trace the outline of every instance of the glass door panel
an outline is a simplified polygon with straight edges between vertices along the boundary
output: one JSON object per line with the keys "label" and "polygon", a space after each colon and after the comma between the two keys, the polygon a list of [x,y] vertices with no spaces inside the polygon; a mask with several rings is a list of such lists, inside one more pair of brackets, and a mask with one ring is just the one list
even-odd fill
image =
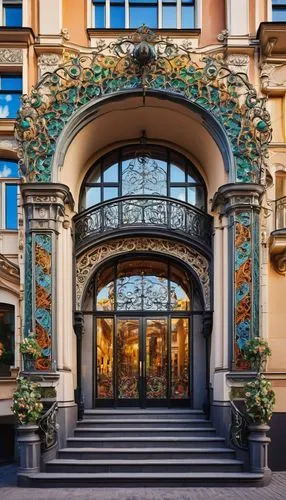
{"label": "glass door panel", "polygon": [[190,393],[189,370],[189,322],[188,318],[177,318],[175,319],[171,319],[171,399],[185,399],[189,398]]}
{"label": "glass door panel", "polygon": [[145,319],[145,347],[146,351],[145,364],[146,368],[145,383],[145,393],[146,399],[166,399],[167,397],[168,374],[167,351],[167,319]]}
{"label": "glass door panel", "polygon": [[117,371],[117,395],[118,399],[139,399],[139,328],[140,326],[139,319],[134,319],[119,319],[117,322],[117,357],[116,361]]}
{"label": "glass door panel", "polygon": [[97,399],[113,399],[114,395],[113,378],[113,319],[107,318],[97,318],[96,323],[96,330],[97,370]]}

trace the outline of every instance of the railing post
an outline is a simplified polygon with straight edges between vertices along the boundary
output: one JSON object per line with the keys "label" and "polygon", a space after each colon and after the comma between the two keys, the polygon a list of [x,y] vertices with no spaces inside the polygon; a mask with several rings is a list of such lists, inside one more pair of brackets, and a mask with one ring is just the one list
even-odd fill
{"label": "railing post", "polygon": [[80,421],[83,417],[84,409],[84,403],[82,389],[82,345],[83,323],[83,315],[81,311],[76,311],[74,315],[74,330],[76,335],[77,341],[77,381],[76,398],[76,402],[78,406],[78,418]]}

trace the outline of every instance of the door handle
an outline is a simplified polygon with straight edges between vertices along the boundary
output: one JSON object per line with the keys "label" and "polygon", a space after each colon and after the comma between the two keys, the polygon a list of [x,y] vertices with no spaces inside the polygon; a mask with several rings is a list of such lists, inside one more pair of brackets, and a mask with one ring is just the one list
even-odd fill
{"label": "door handle", "polygon": [[139,362],[139,369],[140,377],[144,376],[143,375],[143,364],[141,360]]}

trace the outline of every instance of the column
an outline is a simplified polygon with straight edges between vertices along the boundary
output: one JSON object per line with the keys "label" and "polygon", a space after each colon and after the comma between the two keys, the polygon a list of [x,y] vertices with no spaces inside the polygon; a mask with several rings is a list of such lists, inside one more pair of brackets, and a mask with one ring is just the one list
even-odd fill
{"label": "column", "polygon": [[57,368],[57,359],[56,338],[57,334],[56,311],[57,284],[56,275],[56,258],[58,234],[61,230],[64,219],[64,209],[66,203],[72,204],[71,196],[67,187],[59,184],[22,184],[21,189],[25,214],[26,248],[25,259],[24,332],[25,337],[31,331],[35,332],[37,340],[42,350],[42,355],[36,362],[36,370],[40,372],[55,372]]}
{"label": "column", "polygon": [[249,338],[260,335],[259,323],[259,221],[260,199],[265,187],[257,184],[240,184],[229,184],[222,186],[216,194],[214,200],[214,209],[218,209],[221,215],[228,220],[229,241],[228,245],[229,259],[228,270],[231,294],[230,293],[228,313],[230,334],[228,358],[229,362],[229,369],[236,370],[249,369],[248,363],[243,359],[242,352],[245,344]]}

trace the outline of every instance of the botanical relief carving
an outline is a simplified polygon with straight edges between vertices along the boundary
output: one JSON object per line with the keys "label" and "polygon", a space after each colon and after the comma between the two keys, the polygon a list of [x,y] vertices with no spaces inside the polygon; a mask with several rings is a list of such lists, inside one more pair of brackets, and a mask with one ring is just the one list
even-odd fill
{"label": "botanical relief carving", "polygon": [[61,61],[61,57],[57,54],[53,53],[48,53],[50,54],[41,54],[38,59],[39,75],[40,79],[45,73],[55,71],[59,65]]}
{"label": "botanical relief carving", "polygon": [[13,283],[17,283],[18,285],[20,278],[20,274],[19,267],[15,264],[6,258],[4,255],[0,254],[0,277],[9,281]]}
{"label": "botanical relief carving", "polygon": [[244,73],[248,75],[249,69],[249,56],[244,54],[232,54],[227,57],[226,62],[229,68],[229,69],[235,73]]}
{"label": "botanical relief carving", "polygon": [[0,149],[5,150],[17,151],[17,143],[15,139],[10,139],[2,138],[4,139],[0,139]]}
{"label": "botanical relief carving", "polygon": [[128,239],[120,239],[105,243],[89,250],[78,259],[76,269],[76,308],[80,311],[82,303],[83,294],[88,281],[96,266],[108,258],[125,253],[144,252],[154,252],[178,258],[190,266],[196,274],[200,282],[203,292],[206,309],[210,309],[210,272],[208,260],[202,255],[190,247],[183,244],[163,239],[155,238],[132,238]]}
{"label": "botanical relief carving", "polygon": [[267,90],[268,87],[286,87],[286,64],[270,64],[266,63],[262,65],[260,77],[261,77],[262,87],[263,90]]}
{"label": "botanical relief carving", "polygon": [[0,64],[4,64],[8,63],[15,64],[22,64],[23,60],[23,53],[22,49],[7,48],[3,48],[1,49],[0,50]]}

